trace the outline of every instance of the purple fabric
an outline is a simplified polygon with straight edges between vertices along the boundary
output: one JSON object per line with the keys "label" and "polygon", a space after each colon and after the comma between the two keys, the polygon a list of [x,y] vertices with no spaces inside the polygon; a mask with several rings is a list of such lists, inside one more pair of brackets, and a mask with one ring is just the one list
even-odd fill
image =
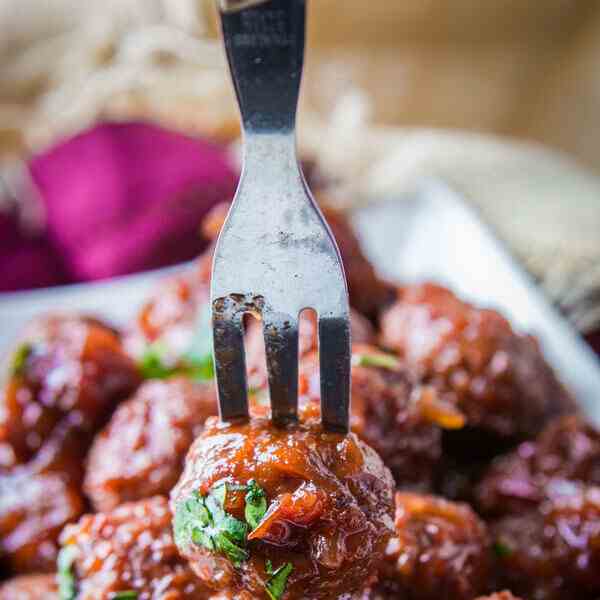
{"label": "purple fabric", "polygon": [[42,237],[28,237],[20,232],[17,220],[8,214],[0,213],[0,291],[4,292],[39,287],[43,287],[62,284],[68,282],[68,278],[58,254],[46,239]]}
{"label": "purple fabric", "polygon": [[143,123],[108,123],[99,125],[57,145],[45,153],[34,158],[30,165],[32,176],[44,199],[47,216],[48,237],[61,254],[70,275],[74,280],[94,280],[167,265],[194,258],[205,245],[199,234],[200,221],[213,204],[232,199],[237,183],[237,175],[229,163],[224,149],[204,141],[172,133],[154,125]]}

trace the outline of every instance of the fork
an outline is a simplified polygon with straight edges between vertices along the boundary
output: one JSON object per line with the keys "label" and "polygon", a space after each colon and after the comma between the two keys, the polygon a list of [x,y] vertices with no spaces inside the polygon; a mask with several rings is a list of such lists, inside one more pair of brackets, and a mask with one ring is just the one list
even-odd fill
{"label": "fork", "polygon": [[243,134],[243,166],[239,187],[217,242],[213,262],[211,290],[214,358],[221,420],[248,419],[248,397],[243,339],[245,313],[253,313],[261,319],[265,344],[272,419],[275,425],[284,426],[297,420],[298,398],[298,336],[299,314],[307,308],[317,313],[320,362],[322,427],[327,431],[348,432],[350,391],[350,335],[347,285],[339,252],[330,230],[306,185],[296,154],[295,124],[304,53],[306,10],[305,0],[220,0],[219,11],[227,56],[240,110]]}

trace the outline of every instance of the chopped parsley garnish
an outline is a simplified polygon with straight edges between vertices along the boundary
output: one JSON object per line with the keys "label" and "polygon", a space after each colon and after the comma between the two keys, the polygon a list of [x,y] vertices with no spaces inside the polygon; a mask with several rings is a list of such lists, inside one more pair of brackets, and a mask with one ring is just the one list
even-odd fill
{"label": "chopped parsley garnish", "polygon": [[513,550],[509,544],[504,540],[499,539],[494,542],[493,548],[496,555],[500,558],[506,558],[512,555]]}
{"label": "chopped parsley garnish", "polygon": [[[225,555],[237,567],[250,556],[246,548],[249,532],[257,527],[267,511],[268,504],[265,491],[252,479],[246,486],[236,486],[225,483],[214,486],[206,496],[202,496],[196,491],[186,500],[178,504],[174,519],[174,533],[176,543],[182,547],[192,543]],[[245,499],[245,523],[227,513],[224,508],[228,491],[246,492]]]}
{"label": "chopped parsley garnish", "polygon": [[76,597],[76,587],[75,576],[73,570],[73,565],[77,557],[78,553],[75,546],[66,546],[58,553],[57,564],[58,571],[57,576],[59,587],[59,600],[74,600]]}
{"label": "chopped parsley garnish", "polygon": [[161,345],[157,344],[152,344],[147,348],[139,362],[138,366],[144,379],[166,379],[175,375],[182,375],[194,380],[201,381],[213,380],[214,376],[214,370],[212,354],[209,354],[203,357],[193,357],[186,354],[175,365],[171,366],[165,356],[165,352]]}
{"label": "chopped parsley garnish", "polygon": [[248,534],[248,525],[227,513],[224,508],[227,491],[227,484],[220,484],[212,489],[207,496],[202,496],[196,492],[187,500],[178,505],[174,520],[174,531],[176,543],[184,546],[191,543],[202,546],[212,551],[218,552],[226,556],[237,567],[248,558],[249,554],[245,548]]}
{"label": "chopped parsley garnish", "polygon": [[28,358],[31,354],[33,350],[33,346],[28,343],[23,343],[16,349],[13,355],[11,367],[10,372],[12,376],[19,376],[23,374],[24,367],[26,362]]}
{"label": "chopped parsley garnish", "polygon": [[164,379],[169,377],[176,372],[176,368],[167,366],[164,357],[164,352],[160,344],[151,344],[145,351],[138,364],[140,370],[142,375],[145,379]]}
{"label": "chopped parsley garnish", "polygon": [[[226,556],[236,568],[250,556],[247,546],[249,532],[257,527],[267,512],[268,506],[266,493],[254,480],[250,480],[247,485],[237,486],[226,483],[214,485],[206,496],[202,496],[195,490],[187,500],[179,502],[175,512],[174,525],[175,542],[178,546],[197,545]],[[279,600],[283,595],[288,578],[293,569],[293,564],[287,563],[274,570],[269,560],[265,564],[266,573],[269,577],[265,584],[266,592],[271,600]],[[228,491],[245,492],[244,522],[227,513],[224,508]]]}
{"label": "chopped parsley garnish", "polygon": [[288,562],[274,570],[273,569],[271,561],[267,560],[265,564],[266,573],[270,576],[265,585],[266,592],[271,600],[279,600],[282,596],[284,594],[287,581],[293,569],[293,565]]}
{"label": "chopped parsley garnish", "polygon": [[140,360],[138,365],[143,377],[147,379],[165,379],[175,375],[182,375],[197,381],[205,381],[214,379],[214,367],[212,353],[212,329],[209,306],[207,305],[201,311],[195,327],[196,332],[187,351],[176,360],[168,356],[168,350],[158,341],[148,346]]}
{"label": "chopped parsley garnish", "polygon": [[257,527],[267,511],[267,501],[265,491],[252,479],[248,484],[245,499],[245,520],[253,531]]}
{"label": "chopped parsley garnish", "polygon": [[352,357],[352,363],[354,366],[386,368],[392,370],[396,369],[400,366],[400,362],[394,355],[379,353],[365,353],[361,354],[354,354]]}
{"label": "chopped parsley garnish", "polygon": [[115,592],[110,596],[111,600],[137,600],[138,596],[138,592],[133,590],[127,590],[125,591],[119,591]]}

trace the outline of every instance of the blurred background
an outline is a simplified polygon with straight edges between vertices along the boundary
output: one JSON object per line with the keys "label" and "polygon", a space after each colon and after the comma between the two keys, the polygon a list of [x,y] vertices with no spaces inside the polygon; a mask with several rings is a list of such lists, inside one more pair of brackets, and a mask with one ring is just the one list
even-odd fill
{"label": "blurred background", "polygon": [[[300,126],[300,145],[310,180],[329,201],[345,208],[409,194],[423,177],[440,177],[460,190],[496,229],[552,297],[584,333],[593,334],[600,322],[600,118],[600,2],[585,0],[405,0],[397,2],[314,0],[310,3],[309,40]],[[237,115],[217,33],[212,0],[106,0],[96,3],[73,0],[0,0],[0,289],[5,291],[99,279],[170,264],[190,258],[202,250],[199,221],[214,202],[231,199],[237,174]]]}

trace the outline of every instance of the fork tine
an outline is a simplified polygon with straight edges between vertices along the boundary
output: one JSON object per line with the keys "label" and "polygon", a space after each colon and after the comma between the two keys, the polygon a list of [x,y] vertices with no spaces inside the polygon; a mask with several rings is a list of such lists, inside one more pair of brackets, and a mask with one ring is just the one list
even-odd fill
{"label": "fork tine", "polygon": [[243,313],[225,314],[213,309],[213,346],[220,416],[222,421],[249,418],[245,361]]}
{"label": "fork tine", "polygon": [[325,317],[319,316],[319,344],[322,424],[325,430],[343,433],[347,433],[349,428],[350,383],[350,331],[348,318],[341,316],[333,317],[329,316]]}
{"label": "fork tine", "polygon": [[294,317],[280,313],[267,312],[263,314],[263,327],[271,403],[272,418],[275,424],[281,426],[297,420],[298,392],[298,316]]}

